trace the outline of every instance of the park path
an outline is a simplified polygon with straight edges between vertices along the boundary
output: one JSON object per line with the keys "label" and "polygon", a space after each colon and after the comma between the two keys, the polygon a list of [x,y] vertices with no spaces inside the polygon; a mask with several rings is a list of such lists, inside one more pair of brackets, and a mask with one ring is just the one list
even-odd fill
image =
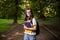
{"label": "park path", "polygon": [[[7,33],[5,33],[1,35],[0,40],[23,40],[23,35],[24,37],[23,33],[24,35],[23,31],[24,33],[23,25],[19,24],[16,26],[16,27]],[[40,33],[37,37],[36,35],[37,40],[57,40],[53,35],[46,30],[41,26],[40,29]]]}

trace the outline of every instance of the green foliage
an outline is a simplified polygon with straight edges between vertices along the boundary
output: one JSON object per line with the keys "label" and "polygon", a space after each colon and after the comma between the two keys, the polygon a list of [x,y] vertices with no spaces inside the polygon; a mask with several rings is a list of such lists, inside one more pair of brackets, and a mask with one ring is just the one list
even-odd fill
{"label": "green foliage", "polygon": [[42,18],[44,18],[47,17],[45,18],[51,17],[55,17],[57,14],[57,5],[56,4],[58,3],[57,0],[38,0],[34,1],[36,0],[31,0],[30,7],[32,8],[34,15],[38,18],[40,18],[42,15]]}
{"label": "green foliage", "polygon": [[[45,16],[46,18],[49,17],[55,17],[58,13],[59,15],[58,10],[58,6],[57,8],[58,1],[56,0],[29,0],[25,1],[27,0],[18,0],[17,4],[18,2],[17,6],[16,4],[16,0],[0,0],[0,18],[5,18],[12,19],[16,16],[13,15],[16,13],[16,5],[17,7],[18,5],[18,10],[17,14],[18,18],[21,18],[23,14],[24,15],[25,6],[29,4],[29,7],[33,10],[33,14],[38,18],[40,18],[41,16]],[[27,1],[29,2],[27,4]],[[49,10],[48,11],[48,9],[49,9]],[[43,18],[45,17],[42,17]]]}
{"label": "green foliage", "polygon": [[8,18],[12,16],[13,18],[13,14],[15,11],[15,2],[14,1],[16,0],[11,1],[13,0],[7,0],[5,1],[3,0],[3,4],[2,2],[0,5],[1,10],[0,8],[1,11],[0,12],[1,16],[0,17],[4,18]]}
{"label": "green foliage", "polygon": [[55,11],[54,7],[50,6],[48,9],[48,7],[44,9],[44,16],[47,17],[55,17],[56,15],[56,9]]}
{"label": "green foliage", "polygon": [[[12,18],[14,18],[14,15],[16,11],[16,3],[15,5],[16,1],[14,0],[0,0],[0,18],[9,18],[7,19]],[[18,17],[21,17],[21,15],[23,11],[21,10],[24,10],[20,7],[18,7],[18,12],[17,13]],[[18,5],[22,5],[22,4],[21,0],[18,0]]]}

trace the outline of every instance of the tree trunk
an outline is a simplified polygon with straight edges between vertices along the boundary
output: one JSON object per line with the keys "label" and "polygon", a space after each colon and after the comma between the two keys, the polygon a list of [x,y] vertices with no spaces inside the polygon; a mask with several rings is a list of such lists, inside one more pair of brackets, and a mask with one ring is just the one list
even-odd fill
{"label": "tree trunk", "polygon": [[46,20],[46,18],[43,13],[43,10],[41,10],[40,15],[41,13],[40,17],[42,20]]}
{"label": "tree trunk", "polygon": [[16,8],[16,10],[14,16],[14,23],[17,23],[17,19],[18,15],[17,16],[18,12],[18,0],[15,0],[16,4],[15,2]]}

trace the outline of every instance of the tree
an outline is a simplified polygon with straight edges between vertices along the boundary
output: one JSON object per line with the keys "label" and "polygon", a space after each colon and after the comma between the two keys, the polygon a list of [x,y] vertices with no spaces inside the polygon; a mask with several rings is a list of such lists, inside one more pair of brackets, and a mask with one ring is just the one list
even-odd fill
{"label": "tree", "polygon": [[16,23],[19,16],[19,18],[20,18],[22,14],[23,10],[21,7],[22,6],[18,6],[23,4],[22,1],[24,0],[1,0],[0,3],[0,18],[9,19],[14,19],[14,23]]}
{"label": "tree", "polygon": [[17,23],[17,19],[18,15],[17,16],[18,12],[18,0],[15,0],[16,3],[15,4],[16,10],[14,16],[14,23]]}
{"label": "tree", "polygon": [[[36,15],[36,16],[39,20],[40,18],[44,20],[49,17],[55,17],[57,12],[56,8],[57,8],[55,4],[56,4],[57,1],[55,0],[31,0],[31,5],[30,3],[32,10],[33,8],[34,13],[33,11],[34,15]],[[47,8],[49,8],[49,11],[48,9],[49,13],[49,14],[46,18],[45,13]]]}

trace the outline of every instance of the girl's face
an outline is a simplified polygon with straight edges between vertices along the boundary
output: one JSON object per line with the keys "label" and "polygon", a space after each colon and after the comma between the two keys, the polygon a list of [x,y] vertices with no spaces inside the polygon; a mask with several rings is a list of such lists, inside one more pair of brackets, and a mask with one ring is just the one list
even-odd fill
{"label": "girl's face", "polygon": [[31,11],[29,10],[26,11],[27,16],[31,17],[29,16],[31,16]]}

